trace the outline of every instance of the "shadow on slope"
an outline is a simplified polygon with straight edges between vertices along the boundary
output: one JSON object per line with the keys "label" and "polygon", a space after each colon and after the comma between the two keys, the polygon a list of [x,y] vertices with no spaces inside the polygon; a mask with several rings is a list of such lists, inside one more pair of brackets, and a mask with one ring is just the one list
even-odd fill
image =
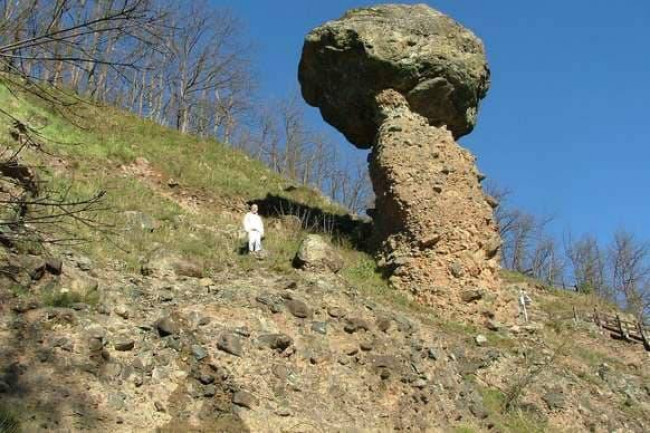
{"label": "shadow on slope", "polygon": [[257,204],[259,208],[259,213],[262,217],[285,219],[289,217],[294,217],[296,225],[300,224],[300,228],[310,232],[331,235],[335,241],[346,241],[355,249],[368,252],[370,248],[369,241],[372,225],[371,221],[356,218],[347,213],[341,214],[325,211],[319,207],[311,206],[274,194],[268,193],[264,199],[250,200],[248,205]]}
{"label": "shadow on slope", "polygon": [[[79,379],[80,375],[93,374],[95,370],[101,367],[98,363],[90,361],[76,365],[70,365],[68,357],[58,355],[58,351],[68,342],[62,331],[75,316],[66,309],[53,308],[48,310],[41,310],[38,318],[26,319],[25,314],[16,316],[11,322],[11,332],[3,336],[0,342],[0,381],[4,387],[0,405],[0,412],[7,411],[19,423],[13,431],[10,427],[7,432],[34,431],[38,428],[44,431],[57,431],[73,427],[85,430],[94,430],[106,422],[106,416],[97,410],[92,397]],[[48,332],[47,328],[60,329],[58,333]],[[33,310],[27,316],[34,316],[39,310]],[[0,422],[0,432],[6,426]]]}

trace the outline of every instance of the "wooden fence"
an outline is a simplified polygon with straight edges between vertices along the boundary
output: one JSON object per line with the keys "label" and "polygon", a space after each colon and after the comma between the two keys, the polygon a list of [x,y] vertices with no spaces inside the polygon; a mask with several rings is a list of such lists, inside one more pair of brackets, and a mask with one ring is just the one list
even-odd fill
{"label": "wooden fence", "polygon": [[573,318],[574,322],[581,320],[586,320],[595,323],[600,329],[610,331],[611,338],[622,340],[631,343],[641,343],[646,350],[650,352],[650,341],[648,337],[650,334],[650,329],[644,324],[638,321],[633,322],[622,319],[619,314],[611,315],[595,310],[590,314],[585,314],[581,318],[574,306],[573,313]]}

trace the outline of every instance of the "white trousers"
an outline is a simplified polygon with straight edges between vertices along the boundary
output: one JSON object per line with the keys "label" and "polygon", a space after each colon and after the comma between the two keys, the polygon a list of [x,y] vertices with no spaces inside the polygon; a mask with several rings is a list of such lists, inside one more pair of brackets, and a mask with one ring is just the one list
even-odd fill
{"label": "white trousers", "polygon": [[260,251],[262,249],[261,244],[261,233],[257,231],[253,230],[252,230],[248,232],[248,243],[249,251],[252,252]]}

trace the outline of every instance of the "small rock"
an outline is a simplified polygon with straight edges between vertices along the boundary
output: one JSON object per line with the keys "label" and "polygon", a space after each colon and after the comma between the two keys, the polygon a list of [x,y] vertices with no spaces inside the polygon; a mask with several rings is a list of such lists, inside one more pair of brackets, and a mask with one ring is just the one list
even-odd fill
{"label": "small rock", "polygon": [[285,406],[280,406],[282,407],[277,408],[274,413],[278,416],[283,417],[288,417],[292,415],[292,412],[289,407]]}
{"label": "small rock", "polygon": [[103,371],[103,375],[108,378],[112,378],[111,379],[119,377],[123,372],[123,367],[120,363],[114,362],[110,362],[105,365]]}
{"label": "small rock", "polygon": [[423,379],[417,379],[416,381],[412,383],[412,386],[416,388],[421,389],[425,388],[427,384],[427,381]]}
{"label": "small rock", "polygon": [[223,333],[219,338],[217,345],[218,349],[235,356],[241,357],[243,353],[242,344],[240,338],[235,335],[227,333]]}
{"label": "small rock", "polygon": [[192,345],[191,348],[192,353],[195,358],[199,361],[206,358],[208,356],[208,352],[202,346],[198,345]]}
{"label": "small rock", "polygon": [[328,308],[328,314],[333,318],[342,318],[346,315],[344,310],[338,307],[332,307]]}
{"label": "small rock", "polygon": [[542,399],[546,404],[551,411],[561,410],[565,408],[565,397],[561,391],[554,390],[549,392],[542,396]]}
{"label": "small rock", "polygon": [[277,299],[277,298],[267,293],[261,295],[256,297],[256,301],[268,307],[271,312],[275,314],[283,310],[281,304]]}
{"label": "small rock", "polygon": [[360,330],[368,331],[369,327],[368,323],[363,319],[359,318],[352,318],[348,319],[344,328],[345,332],[352,334]]}
{"label": "small rock", "polygon": [[105,304],[99,304],[98,306],[97,304],[96,310],[99,314],[106,315],[110,315],[110,308]]}
{"label": "small rock", "polygon": [[93,269],[93,263],[91,259],[87,257],[84,256],[76,258],[76,262],[77,266],[80,270],[85,271],[89,271]]}
{"label": "small rock", "polygon": [[343,259],[333,247],[325,241],[324,237],[314,234],[310,234],[302,241],[298,251],[294,259],[294,266],[301,269],[320,272],[330,270],[336,273],[343,267],[344,263]]}
{"label": "small rock", "polygon": [[429,348],[427,352],[427,354],[428,358],[435,361],[439,359],[439,356],[437,352],[433,348]]}
{"label": "small rock", "polygon": [[481,347],[486,345],[488,341],[486,337],[480,334],[475,337],[475,341],[477,345]]}
{"label": "small rock", "polygon": [[53,275],[61,275],[62,271],[63,264],[61,260],[52,258],[45,261],[45,270]]}
{"label": "small rock", "polygon": [[259,336],[258,340],[260,343],[280,352],[283,352],[293,344],[293,339],[289,336],[285,334],[270,334]]}
{"label": "small rock", "polygon": [[158,332],[161,337],[178,334],[179,330],[175,322],[169,317],[164,317],[157,320],[154,325]]}
{"label": "small rock", "polygon": [[152,371],[154,364],[153,358],[148,355],[141,355],[133,359],[132,366],[136,371],[148,373]]}
{"label": "small rock", "polygon": [[201,278],[199,281],[199,286],[205,288],[212,286],[214,284],[211,278]]}
{"label": "small rock", "polygon": [[374,342],[371,340],[365,340],[367,341],[363,341],[360,343],[360,347],[362,351],[370,351],[372,350],[374,346]]}
{"label": "small rock", "polygon": [[239,327],[234,329],[233,332],[238,335],[246,338],[250,337],[251,333],[248,327],[243,326],[245,327]]}
{"label": "small rock", "polygon": [[115,306],[114,312],[115,314],[124,319],[128,319],[130,316],[130,312],[124,305],[120,305],[116,307]]}
{"label": "small rock", "polygon": [[468,289],[470,290],[465,290],[460,293],[461,300],[466,303],[469,303],[477,301],[483,298],[484,293],[482,290],[478,289]]}
{"label": "small rock", "polygon": [[325,335],[327,334],[327,322],[313,322],[311,327],[312,331],[313,331],[320,334]]}
{"label": "small rock", "polygon": [[349,356],[353,356],[359,352],[359,347],[353,344],[347,344],[343,346],[342,345],[342,349],[343,353]]}
{"label": "small rock", "polygon": [[250,409],[254,408],[258,404],[257,400],[251,393],[244,391],[238,391],[233,394],[232,401],[235,405],[241,406]]}
{"label": "small rock", "polygon": [[15,305],[14,305],[12,309],[17,313],[21,314],[26,312],[32,310],[40,308],[40,302],[36,300],[25,300],[19,302]]}
{"label": "small rock", "polygon": [[320,353],[315,353],[310,356],[309,360],[312,365],[315,365],[322,364],[327,361],[331,358],[330,354],[325,352],[318,352]]}
{"label": "small rock", "polygon": [[295,299],[289,300],[285,303],[287,308],[295,317],[302,318],[306,318],[311,316],[311,310],[303,301]]}
{"label": "small rock", "polygon": [[174,298],[174,296],[171,290],[164,290],[160,295],[160,300],[163,302],[171,302]]}
{"label": "small rock", "polygon": [[66,337],[57,337],[59,338],[55,338],[50,341],[50,347],[53,348],[60,348],[70,344],[70,340]]}
{"label": "small rock", "polygon": [[86,334],[91,338],[95,338],[101,340],[103,340],[106,336],[106,330],[100,326],[96,325],[92,325],[86,329]]}
{"label": "small rock", "polygon": [[126,395],[122,393],[116,393],[114,394],[110,394],[108,398],[108,403],[110,407],[116,410],[120,410],[124,409],[125,405]]}
{"label": "small rock", "polygon": [[207,385],[206,387],[205,385],[203,392],[203,396],[208,397],[212,397],[216,395],[217,391],[217,389],[215,385]]}
{"label": "small rock", "polygon": [[378,317],[376,321],[377,328],[381,331],[385,333],[387,333],[391,327],[392,321],[390,318],[384,317]]}
{"label": "small rock", "polygon": [[493,319],[488,319],[485,325],[488,330],[495,331],[495,332],[500,330],[503,326],[500,323]]}
{"label": "small rock", "polygon": [[453,262],[453,263],[449,265],[449,270],[452,275],[456,278],[459,278],[463,276],[463,268],[461,264],[457,262]]}
{"label": "small rock", "polygon": [[277,364],[272,367],[272,372],[276,377],[282,381],[286,380],[290,373],[289,369],[284,365],[280,364]]}
{"label": "small rock", "polygon": [[103,341],[102,339],[94,338],[89,338],[88,343],[88,349],[92,352],[98,352],[102,350],[104,345],[103,346]]}
{"label": "small rock", "polygon": [[159,401],[155,401],[154,404],[155,410],[158,412],[162,412],[162,413],[166,412],[165,406]]}
{"label": "small rock", "polygon": [[45,265],[46,264],[42,263],[33,268],[29,273],[30,278],[35,281],[37,281],[41,280],[45,273]]}
{"label": "small rock", "polygon": [[124,337],[120,337],[114,342],[114,346],[115,350],[120,351],[128,351],[133,349],[134,348],[135,342],[132,338]]}
{"label": "small rock", "polygon": [[207,374],[201,374],[198,379],[202,384],[207,385],[212,384],[215,380],[214,376]]}

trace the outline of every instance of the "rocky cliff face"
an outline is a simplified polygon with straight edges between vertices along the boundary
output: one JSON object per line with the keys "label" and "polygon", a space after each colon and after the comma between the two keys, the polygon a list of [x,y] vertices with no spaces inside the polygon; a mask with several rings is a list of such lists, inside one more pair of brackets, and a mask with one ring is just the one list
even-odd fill
{"label": "rocky cliff face", "polygon": [[470,132],[475,124],[479,101],[484,97],[489,86],[489,72],[482,43],[478,38],[451,19],[425,5],[387,5],[350,11],[343,17],[315,29],[306,37],[299,73],[304,99],[320,109],[324,119],[340,130],[356,147],[372,147],[370,158],[370,173],[377,199],[374,220],[377,239],[385,266],[391,271],[394,284],[413,293],[423,302],[434,305],[458,304],[468,290],[476,294],[496,290],[500,240],[493,216],[492,206],[481,190],[482,175],[476,169],[474,157],[456,143],[455,139]]}

